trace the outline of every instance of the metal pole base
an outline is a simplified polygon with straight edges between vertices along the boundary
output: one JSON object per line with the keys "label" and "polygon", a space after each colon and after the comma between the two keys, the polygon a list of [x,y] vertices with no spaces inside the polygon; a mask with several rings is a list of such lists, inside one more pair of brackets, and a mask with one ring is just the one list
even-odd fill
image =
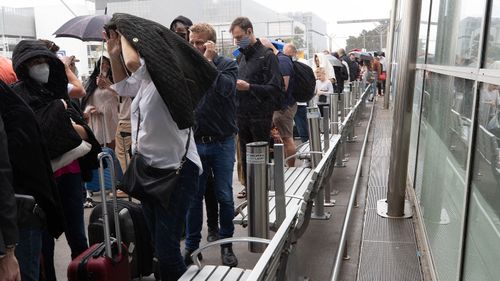
{"label": "metal pole base", "polygon": [[318,220],[329,220],[331,216],[331,213],[329,212],[323,212],[325,213],[322,216],[318,216],[313,213],[311,216],[311,219]]}
{"label": "metal pole base", "polygon": [[348,143],[351,143],[356,142],[357,136],[351,136],[353,137],[348,137],[347,140]]}
{"label": "metal pole base", "polygon": [[412,204],[411,206],[410,201],[406,200],[405,201],[404,208],[404,212],[403,216],[398,217],[390,216],[387,213],[388,208],[387,199],[382,199],[377,201],[377,214],[381,216],[382,217],[387,218],[402,219],[411,218],[413,215]]}
{"label": "metal pole base", "polygon": [[326,201],[325,199],[324,206],[325,207],[331,207],[335,206],[336,200]]}
{"label": "metal pole base", "polygon": [[346,166],[343,162],[345,161],[342,160],[342,163],[335,163],[335,167],[342,168],[346,167]]}

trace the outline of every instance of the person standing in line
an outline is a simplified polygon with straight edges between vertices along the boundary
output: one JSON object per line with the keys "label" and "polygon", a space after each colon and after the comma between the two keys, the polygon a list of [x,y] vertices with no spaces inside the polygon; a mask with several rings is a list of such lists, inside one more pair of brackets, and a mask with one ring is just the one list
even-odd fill
{"label": "person standing in line", "polygon": [[[278,102],[284,95],[284,83],[279,68],[278,59],[271,50],[263,46],[259,39],[255,37],[253,26],[250,20],[245,17],[238,17],[231,24],[230,31],[241,54],[239,58],[239,67],[238,78],[236,83],[238,107],[237,108],[237,121],[239,132],[239,142],[241,154],[241,161],[243,168],[243,178],[246,178],[246,144],[258,141],[269,141],[270,134],[272,123],[272,116]],[[238,194],[238,198],[242,198],[246,197],[246,190],[244,189]]]}
{"label": "person standing in line", "polygon": [[323,112],[323,108],[324,106],[328,106],[329,104],[330,95],[333,94],[333,86],[330,80],[326,78],[326,73],[324,69],[320,67],[315,70],[315,74],[317,79],[316,81],[315,94],[316,94],[314,99],[321,112]]}
{"label": "person standing in line", "polygon": [[[208,178],[213,174],[215,195],[220,208],[219,217],[220,225],[218,238],[232,238],[234,231],[234,204],[232,182],[235,157],[235,136],[238,130],[236,123],[236,80],[238,72],[238,67],[236,61],[218,55],[215,49],[216,33],[211,25],[204,23],[194,24],[190,29],[190,43],[204,56],[207,61],[217,68],[218,75],[211,87],[205,94],[198,105],[195,112],[196,122],[194,129],[194,134],[197,147],[203,166],[204,171],[199,180],[198,191],[195,195],[188,211],[186,229],[186,248],[184,259],[186,264],[192,263],[190,256],[199,246],[203,221],[203,199]],[[221,254],[222,264],[231,267],[237,266],[238,261],[232,249],[232,244],[223,244],[221,248]],[[223,112],[219,108],[224,108]]]}
{"label": "person standing in line", "polygon": [[16,201],[14,195],[14,190],[12,184],[12,173],[8,156],[7,137],[5,133],[4,126],[0,111],[0,155],[3,155],[0,158],[0,281],[21,281],[21,276],[18,262],[15,255],[15,246],[18,241],[17,214],[17,210]]}
{"label": "person standing in line", "polygon": [[[132,151],[142,157],[149,167],[161,169],[180,169],[178,184],[174,192],[170,193],[170,198],[151,198],[141,201],[147,225],[151,233],[155,249],[155,254],[158,258],[161,280],[165,281],[176,280],[187,270],[180,248],[180,242],[188,208],[193,197],[197,193],[199,176],[202,172],[202,166],[191,129],[194,124],[194,108],[204,92],[211,86],[217,75],[215,68],[185,41],[163,26],[155,22],[131,15],[116,13],[105,28],[107,45],[115,82],[114,88],[120,96],[134,97],[131,105]],[[132,73],[128,78],[127,70]]]}
{"label": "person standing in line", "polygon": [[[81,125],[74,124],[70,118],[68,88],[68,82],[64,65],[58,57],[53,53],[41,42],[37,40],[21,40],[13,51],[13,65],[19,81],[12,85],[12,88],[34,112],[41,131],[41,137],[48,150],[50,159],[54,160],[78,146],[89,137],[85,128]],[[75,258],[88,248],[84,221],[82,176],[80,164],[76,158],[69,164],[55,171],[54,176],[64,212],[64,232],[71,250],[71,257]],[[55,236],[48,231],[43,232],[42,252],[44,257],[44,267],[47,281],[56,280],[54,261]]]}
{"label": "person standing in line", "polygon": [[[297,128],[298,135],[303,143],[309,140],[308,132],[309,132],[308,128],[307,117],[307,102],[297,102],[297,109],[296,113],[294,117],[294,121]],[[287,43],[283,49],[283,53],[289,57],[293,60],[297,60],[297,50],[295,46],[291,43]]]}
{"label": "person standing in line", "polygon": [[[278,130],[284,145],[285,153],[285,158],[295,154],[296,152],[296,148],[293,136],[293,119],[297,111],[297,105],[295,100],[292,95],[294,73],[293,64],[291,58],[287,56],[280,51],[266,38],[260,38],[263,45],[271,49],[278,59],[280,71],[283,77],[284,85],[286,93],[282,103],[280,106],[279,110],[274,111],[273,116],[273,123]],[[293,167],[295,164],[295,158],[292,158],[287,161],[288,167]]]}

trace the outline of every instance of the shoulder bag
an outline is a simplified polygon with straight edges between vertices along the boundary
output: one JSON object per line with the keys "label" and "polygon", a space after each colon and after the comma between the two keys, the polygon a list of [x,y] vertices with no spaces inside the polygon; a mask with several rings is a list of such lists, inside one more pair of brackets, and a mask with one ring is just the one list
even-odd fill
{"label": "shoulder bag", "polygon": [[[189,147],[191,134],[191,129],[190,127],[186,146],[186,150],[182,158],[178,168],[171,168],[165,169],[153,167],[147,164],[144,156],[137,152],[137,148],[131,159],[128,168],[124,174],[120,185],[118,188],[122,190],[130,196],[142,201],[159,203],[165,208],[167,208],[172,194],[178,186],[180,178],[180,173],[183,166],[187,159],[187,155]],[[136,146],[138,147],[139,124],[138,126],[136,136]],[[140,110],[139,112],[139,123],[140,121]]]}

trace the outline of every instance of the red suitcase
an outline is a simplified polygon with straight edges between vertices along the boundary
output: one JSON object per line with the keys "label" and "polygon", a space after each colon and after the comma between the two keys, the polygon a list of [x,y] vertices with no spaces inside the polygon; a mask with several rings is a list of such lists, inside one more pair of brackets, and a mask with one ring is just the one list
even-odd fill
{"label": "red suitcase", "polygon": [[117,211],[116,190],[113,160],[109,153],[101,152],[98,157],[100,164],[99,172],[100,180],[102,202],[106,202],[106,192],[104,182],[104,178],[103,159],[108,158],[108,165],[111,165],[111,172],[113,199],[113,208],[114,214],[116,239],[111,240],[107,208],[103,208],[103,217],[105,238],[104,242],[95,244],[81,254],[70,263],[67,274],[69,281],[131,281],[130,267],[127,248],[121,241],[119,218]]}

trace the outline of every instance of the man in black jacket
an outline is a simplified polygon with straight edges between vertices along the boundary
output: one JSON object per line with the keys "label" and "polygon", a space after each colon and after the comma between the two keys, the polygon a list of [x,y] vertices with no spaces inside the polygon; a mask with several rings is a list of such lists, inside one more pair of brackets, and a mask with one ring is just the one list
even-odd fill
{"label": "man in black jacket", "polygon": [[[190,43],[217,69],[218,75],[212,86],[202,98],[196,109],[196,124],[194,128],[194,135],[198,152],[203,165],[203,173],[199,179],[198,190],[191,202],[188,212],[186,228],[186,247],[185,260],[187,264],[192,263],[189,255],[198,248],[201,237],[200,232],[202,228],[203,212],[202,207],[204,194],[207,204],[207,218],[210,211],[208,204],[206,188],[208,178],[213,177],[214,184],[210,194],[215,194],[216,198],[215,212],[217,208],[217,202],[220,207],[220,229],[217,224],[209,227],[215,227],[218,231],[218,238],[229,238],[233,236],[234,230],[233,220],[234,216],[234,204],[232,184],[235,150],[235,135],[238,130],[236,123],[236,80],[238,72],[238,67],[235,61],[225,57],[219,56],[215,50],[216,33],[212,26],[204,23],[193,25],[190,29]],[[231,244],[221,245],[221,253],[222,263],[227,266],[236,267],[239,262],[233,252]]]}
{"label": "man in black jacket", "polygon": [[18,240],[17,220],[16,215],[16,202],[14,197],[14,193],[12,185],[12,175],[7,148],[7,140],[2,119],[0,113],[0,155],[3,155],[0,158],[0,281],[20,281],[20,272],[17,260],[14,254],[15,246]]}
{"label": "man in black jacket", "polygon": [[[239,131],[239,142],[243,167],[244,178],[246,178],[246,144],[257,141],[269,141],[273,112],[279,107],[284,96],[284,83],[279,68],[278,60],[271,49],[264,47],[258,38],[256,38],[253,30],[253,26],[249,19],[245,17],[238,17],[231,24],[230,31],[241,53],[239,60],[239,72],[236,86],[238,106],[237,111],[237,119]],[[239,197],[245,196],[247,192],[243,191]]]}

